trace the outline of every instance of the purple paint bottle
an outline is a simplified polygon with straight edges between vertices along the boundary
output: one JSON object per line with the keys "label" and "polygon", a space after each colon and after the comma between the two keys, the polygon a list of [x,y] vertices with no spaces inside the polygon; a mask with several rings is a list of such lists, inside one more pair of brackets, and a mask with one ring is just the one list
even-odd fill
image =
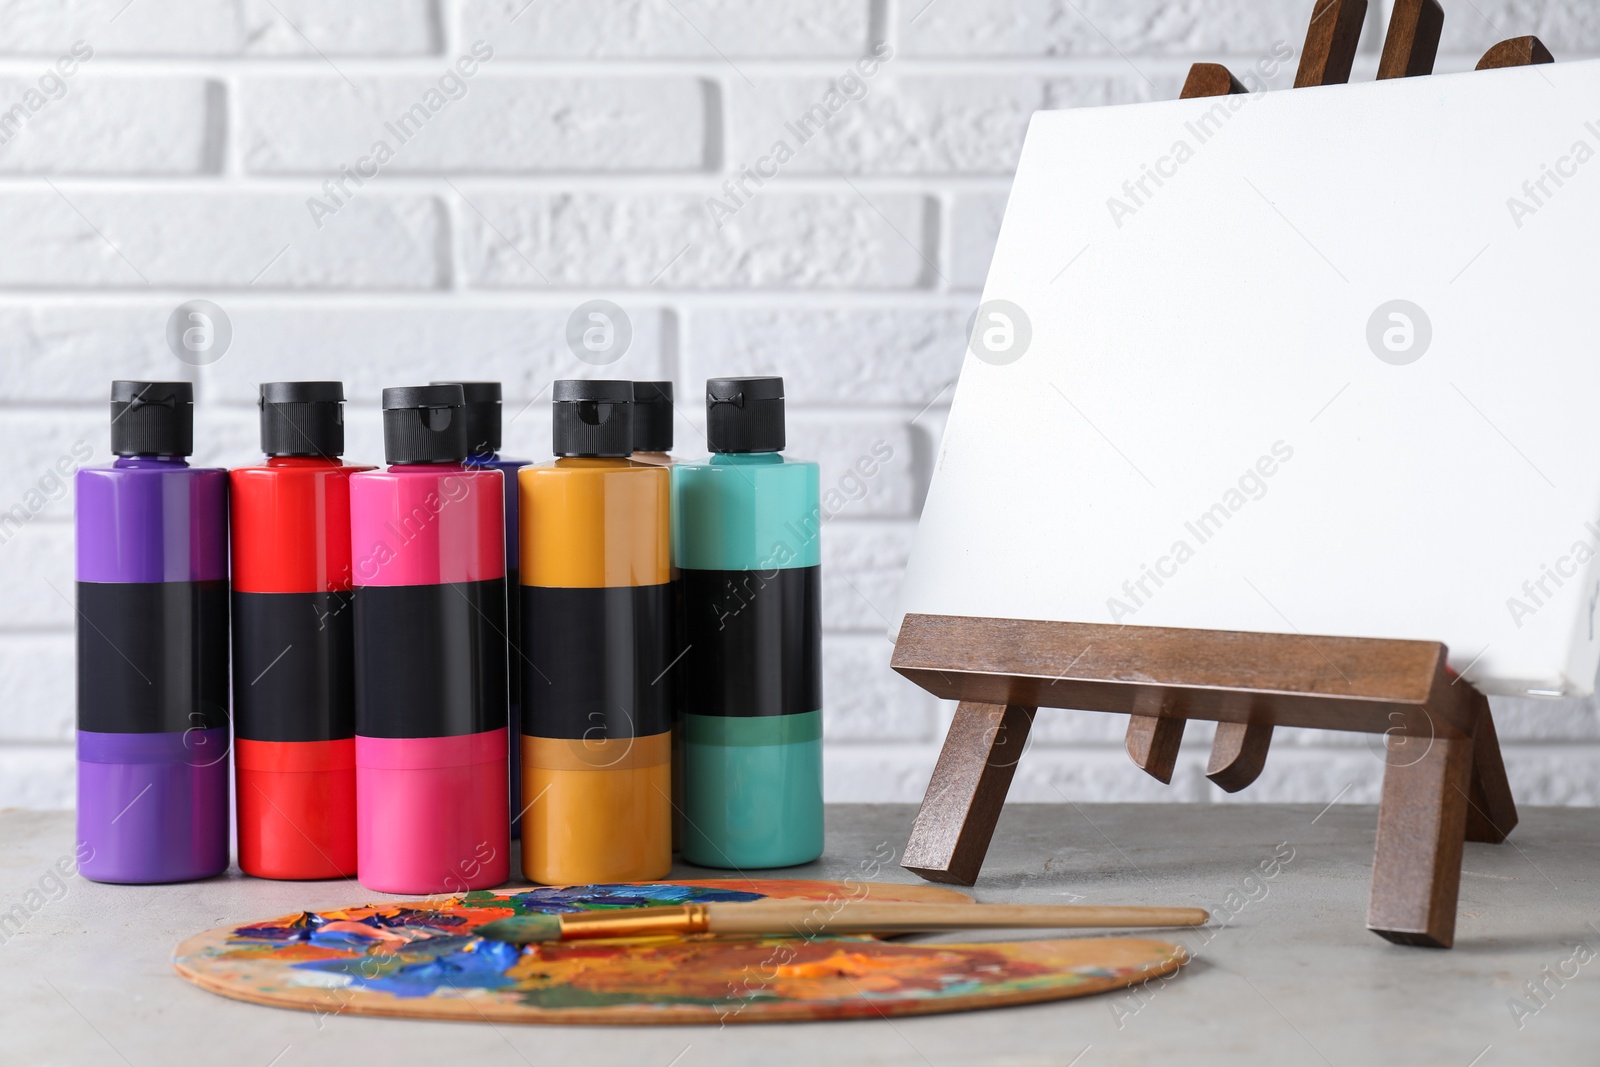
{"label": "purple paint bottle", "polygon": [[229,807],[227,471],[192,468],[193,400],[190,383],[115,381],[111,392],[111,466],[79,470],[77,477],[78,852],[83,876],[101,882],[152,883],[192,880],[220,874],[228,867]]}

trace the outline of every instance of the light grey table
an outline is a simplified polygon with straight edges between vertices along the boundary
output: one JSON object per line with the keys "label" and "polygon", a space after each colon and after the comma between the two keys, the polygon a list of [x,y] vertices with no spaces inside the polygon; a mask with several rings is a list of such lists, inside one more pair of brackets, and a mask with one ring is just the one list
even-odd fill
{"label": "light grey table", "polygon": [[[240,921],[358,902],[375,896],[348,882],[279,883],[229,876],[187,886],[129,887],[50,879],[49,871],[73,852],[71,814],[0,811],[0,908],[24,914],[0,925],[0,1063],[296,1067],[302,1065],[503,1064],[655,1067],[988,1064],[1093,1067],[1109,1064],[1219,1064],[1594,1065],[1600,1055],[1600,811],[1532,808],[1505,846],[1467,844],[1456,949],[1445,951],[1395,947],[1364,931],[1364,915],[1376,814],[1368,807],[1109,805],[1013,805],[1003,815],[975,896],[986,902],[1116,902],[1206,906],[1214,911],[1214,927],[1182,933],[1197,957],[1175,980],[1140,991],[1000,1010],[884,1021],[654,1028],[520,1027],[313,1015],[228,1001],[187,985],[169,967],[172,946],[196,931]],[[798,877],[860,877],[864,864],[903,846],[914,807],[831,806],[827,855],[816,864],[786,872]],[[890,861],[879,880],[915,881]]]}

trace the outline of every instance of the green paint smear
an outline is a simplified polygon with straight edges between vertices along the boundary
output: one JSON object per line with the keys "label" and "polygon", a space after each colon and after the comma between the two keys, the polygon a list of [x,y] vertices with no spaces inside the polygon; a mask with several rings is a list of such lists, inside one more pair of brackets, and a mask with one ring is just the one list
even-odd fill
{"label": "green paint smear", "polygon": [[311,962],[315,965],[311,969],[326,973],[343,974],[362,981],[373,981],[389,977],[409,964],[421,961],[416,957],[408,959],[397,956],[384,957],[374,956],[363,956],[354,958],[338,958]]}
{"label": "green paint smear", "polygon": [[568,985],[559,985],[541,989],[520,991],[519,998],[522,1003],[533,1008],[552,1009],[605,1007],[628,1005],[652,1007],[674,1004],[701,1006],[734,1006],[748,1001],[731,1001],[724,997],[708,998],[678,996],[653,991],[648,993],[608,992],[578,988]]}
{"label": "green paint smear", "polygon": [[459,908],[471,910],[494,909],[511,909],[515,915],[536,914],[538,910],[525,907],[515,895],[502,896],[491,891],[476,891],[461,899]]}
{"label": "green paint smear", "polygon": [[[782,1002],[785,998],[769,993],[754,993],[748,997],[695,997],[674,995],[656,991],[644,992],[612,992],[580,988],[569,985],[557,985],[539,989],[518,991],[518,1000],[528,1007],[546,1010],[627,1006],[654,1007],[676,1005],[725,1008],[734,1013],[756,1002]],[[1081,985],[1084,976],[1070,973],[999,982],[961,981],[939,990],[898,990],[883,999],[943,1000],[975,993],[999,993]],[[875,997],[868,995],[864,998],[870,1002]]]}

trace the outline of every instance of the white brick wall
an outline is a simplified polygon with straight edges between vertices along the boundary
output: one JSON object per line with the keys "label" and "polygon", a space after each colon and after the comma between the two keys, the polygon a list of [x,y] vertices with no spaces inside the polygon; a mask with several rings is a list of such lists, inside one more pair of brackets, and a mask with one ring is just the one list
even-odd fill
{"label": "white brick wall", "polygon": [[443,35],[434,0],[340,0],[162,0],[147,11],[130,10],[129,0],[3,0],[0,4],[0,24],[6,28],[0,46],[6,54],[53,56],[77,39],[89,41],[103,54],[139,57],[198,57],[205,58],[317,56],[411,57],[437,53]]}
{"label": "white brick wall", "polygon": [[[951,711],[889,672],[885,620],[892,611],[971,312],[985,274],[1017,149],[1031,110],[1173,97],[1192,60],[1224,60],[1240,72],[1283,40],[1299,48],[1311,0],[165,0],[0,0],[0,455],[0,510],[31,499],[38,513],[16,534],[0,528],[0,804],[60,806],[72,802],[72,501],[49,481],[49,468],[81,438],[106,460],[105,397],[111,377],[192,377],[200,391],[199,460],[233,465],[255,455],[254,387],[260,380],[339,376],[348,384],[351,456],[380,455],[379,389],[448,375],[503,379],[507,395],[507,452],[538,458],[548,453],[547,383],[576,374],[675,379],[685,397],[710,373],[779,372],[788,379],[794,453],[818,457],[841,502],[824,539],[828,790],[832,799],[917,799]],[[1163,788],[1129,766],[1113,717],[1044,711],[1013,791],[1020,799],[1375,800],[1381,769],[1365,738],[1286,731],[1255,788],[1230,799],[1202,779],[1208,729],[1194,727],[1173,785]],[[1600,713],[1595,703],[1496,702],[1514,785],[1525,803],[1599,804]],[[1591,0],[1449,0],[1441,70],[1468,69],[1495,39],[1538,32],[1562,60],[1600,54],[1600,7]],[[180,364],[164,345],[165,319],[179,302],[202,295],[225,307],[235,331],[231,351],[204,369]],[[580,363],[563,341],[570,311],[597,296],[624,306],[635,333],[629,354],[608,369]],[[393,151],[374,174],[329,196],[324,182],[372,157],[378,139]],[[822,131],[799,136],[789,128],[837,88],[836,113]],[[1386,4],[1376,2],[1356,77],[1372,77]],[[848,470],[880,442],[894,453],[871,480],[853,481]],[[438,103],[402,140],[386,129],[432,91]],[[704,421],[691,404],[678,434],[689,452]],[[82,41],[70,76],[41,82]],[[893,55],[862,62],[884,40]],[[793,156],[772,162],[779,139]]]}
{"label": "white brick wall", "polygon": [[[248,77],[239,82],[238,135],[244,170],[254,174],[323,176],[357,160],[380,137],[398,150],[384,174],[595,172],[684,173],[704,168],[711,84],[694,76],[553,78],[502,75],[482,67],[451,92],[462,94],[403,147],[384,127],[408,111],[438,84],[438,76],[362,77],[347,83],[337,76]],[[449,76],[449,63],[439,61],[440,76]]]}
{"label": "white brick wall", "polygon": [[616,0],[527,4],[527,0],[464,0],[460,5],[460,37],[502,40],[506,56],[554,59],[716,59],[722,56],[762,58],[855,57],[867,43],[870,7],[859,0],[802,0],[792,3],[773,3],[768,0]]}

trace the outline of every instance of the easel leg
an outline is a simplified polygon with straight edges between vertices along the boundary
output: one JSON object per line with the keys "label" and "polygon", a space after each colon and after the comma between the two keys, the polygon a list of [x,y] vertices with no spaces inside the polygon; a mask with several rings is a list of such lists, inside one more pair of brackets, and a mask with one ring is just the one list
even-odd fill
{"label": "easel leg", "polygon": [[1392,8],[1389,27],[1386,35],[1378,73],[1379,80],[1427,75],[1432,73],[1442,32],[1444,13],[1438,0],[1395,0]]}
{"label": "easel leg", "polygon": [[1501,843],[1518,823],[1518,815],[1508,780],[1487,697],[1477,693],[1476,698],[1479,708],[1474,745],[1469,807],[1466,819],[1465,840],[1482,843]]}
{"label": "easel leg", "polygon": [[1248,91],[1231,73],[1226,66],[1212,63],[1195,63],[1191,67],[1179,98],[1186,99],[1242,94]]}
{"label": "easel leg", "polygon": [[1239,723],[1223,722],[1218,724],[1206,773],[1208,779],[1229,793],[1237,792],[1254,782],[1263,769],[1275,728],[1267,723]]}
{"label": "easel leg", "polygon": [[1410,759],[1417,740],[1392,735],[1388,743],[1391,762],[1385,772],[1379,816],[1367,926],[1381,936],[1397,944],[1449,948],[1453,943],[1474,744],[1472,738],[1433,738],[1424,756],[1408,765],[1397,761]]}
{"label": "easel leg", "polygon": [[901,866],[931,881],[968,885],[975,883],[1033,722],[1034,708],[963,702],[958,707],[909,838]]}
{"label": "easel leg", "polygon": [[1186,721],[1180,718],[1164,718],[1153,715],[1133,714],[1130,719],[1125,738],[1125,748],[1134,763],[1163,784],[1170,784],[1179,752]]}
{"label": "easel leg", "polygon": [[1302,52],[1300,64],[1294,84],[1296,88],[1348,83],[1368,7],[1367,0],[1317,0]]}
{"label": "easel leg", "polygon": [[1476,70],[1496,69],[1520,66],[1554,63],[1553,55],[1537,36],[1525,36],[1499,42],[1486,52],[1477,65]]}

